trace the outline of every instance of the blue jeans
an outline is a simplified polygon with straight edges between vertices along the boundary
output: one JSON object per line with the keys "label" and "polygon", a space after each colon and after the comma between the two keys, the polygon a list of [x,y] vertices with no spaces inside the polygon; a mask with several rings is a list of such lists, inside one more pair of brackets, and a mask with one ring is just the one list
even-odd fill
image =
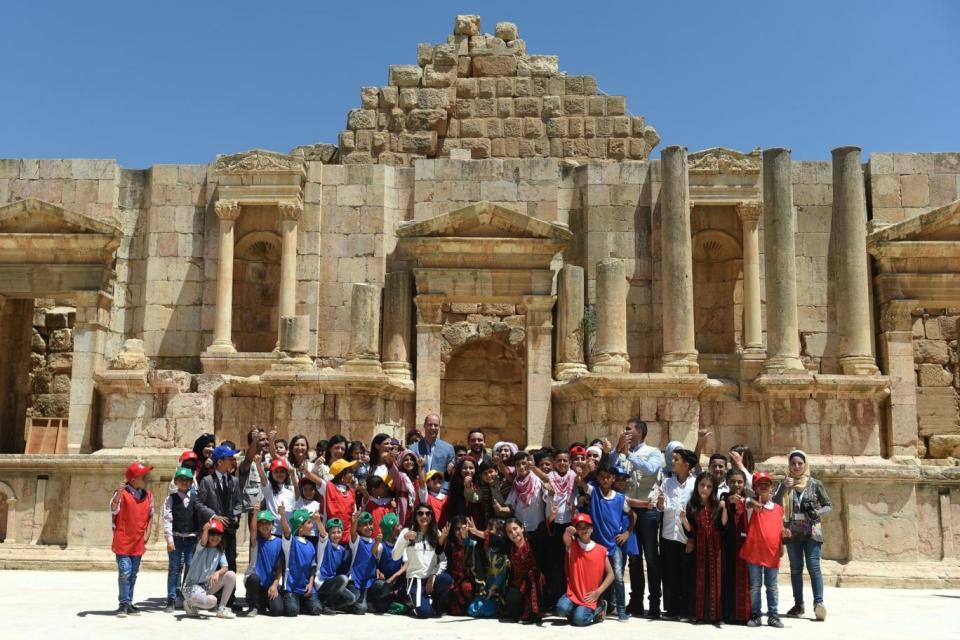
{"label": "blue jeans", "polygon": [[181,589],[183,577],[188,573],[197,541],[197,538],[186,538],[174,537],[174,551],[168,551],[167,597],[171,600],[176,599]]}
{"label": "blue jeans", "polygon": [[612,566],[614,574],[614,581],[604,595],[605,599],[611,604],[615,605],[618,613],[625,611],[625,599],[624,570],[626,562],[626,557],[622,547],[618,546],[614,546],[609,556],[608,556]]}
{"label": "blue jeans", "polygon": [[787,543],[786,547],[790,565],[791,583],[795,605],[803,606],[803,571],[805,560],[812,584],[814,606],[823,602],[823,580],[821,568],[821,554],[822,542],[818,542],[812,539],[807,539],[801,542]]}
{"label": "blue jeans", "polygon": [[768,610],[767,616],[778,616],[778,588],[777,583],[779,568],[770,568],[748,563],[748,572],[750,587],[751,611],[752,617],[759,618],[762,612],[761,588],[765,586]]}
{"label": "blue jeans", "polygon": [[[413,580],[410,585],[410,594],[411,600],[414,604],[414,613],[417,617],[424,618],[438,615],[443,608],[453,580],[448,573],[440,573],[435,576],[432,594],[419,593],[425,581]],[[420,605],[416,605],[419,594]]]}
{"label": "blue jeans", "polygon": [[661,596],[661,584],[659,550],[658,546],[660,525],[660,513],[654,508],[647,509],[634,509],[637,516],[635,531],[641,555],[628,557],[630,571],[631,589],[631,607],[639,611],[643,608],[644,584],[644,560],[646,564],[646,582],[649,589],[649,609],[659,611]]}
{"label": "blue jeans", "polygon": [[314,590],[309,595],[297,594],[290,592],[285,592],[282,594],[283,602],[283,612],[285,617],[295,617],[300,613],[313,616],[319,615],[321,611],[321,604]]}
{"label": "blue jeans", "polygon": [[116,559],[118,570],[119,604],[133,604],[133,599],[134,589],[141,562],[141,556],[132,556],[116,555]]}
{"label": "blue jeans", "polygon": [[572,626],[586,626],[592,623],[596,617],[602,612],[603,603],[599,603],[597,608],[592,610],[584,606],[574,604],[566,595],[562,595],[558,601],[556,607],[556,614],[567,619]]}

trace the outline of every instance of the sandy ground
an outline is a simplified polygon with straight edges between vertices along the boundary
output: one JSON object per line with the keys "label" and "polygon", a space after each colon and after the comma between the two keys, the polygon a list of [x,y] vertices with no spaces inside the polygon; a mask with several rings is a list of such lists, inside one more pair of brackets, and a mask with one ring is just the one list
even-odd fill
{"label": "sandy ground", "polygon": [[[354,616],[341,614],[334,617],[278,619],[262,616],[252,619],[220,620],[205,614],[202,619],[185,618],[180,610],[174,614],[163,613],[165,574],[160,572],[141,572],[136,588],[137,601],[144,612],[139,616],[119,619],[112,616],[116,605],[116,574],[106,572],[0,571],[0,617],[3,621],[2,639],[85,638],[170,639],[213,633],[220,637],[248,637],[257,630],[289,638],[312,627],[320,634],[335,632],[345,639],[422,638],[503,639],[504,634],[519,634],[526,638],[550,638],[566,630],[557,619],[549,618],[539,627],[448,617],[423,621],[399,616]],[[783,618],[786,629],[697,626],[676,622],[633,619],[623,624],[613,620],[577,631],[577,640],[649,633],[662,638],[702,637],[719,638],[803,638],[807,640],[825,640],[830,638],[905,639],[923,637],[941,639],[960,638],[957,614],[960,610],[960,591],[896,590],[827,587],[825,600],[829,614],[826,621]],[[781,613],[793,605],[789,585],[780,584]]]}

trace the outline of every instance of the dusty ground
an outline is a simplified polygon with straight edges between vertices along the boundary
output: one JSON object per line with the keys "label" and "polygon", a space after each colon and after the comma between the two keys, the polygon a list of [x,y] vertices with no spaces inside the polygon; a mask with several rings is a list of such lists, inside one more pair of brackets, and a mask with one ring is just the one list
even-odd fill
{"label": "dusty ground", "polygon": [[[66,572],[0,571],[0,617],[4,622],[1,637],[16,640],[23,638],[124,638],[140,640],[192,637],[202,633],[231,634],[223,637],[247,637],[259,631],[281,634],[275,637],[294,637],[305,630],[304,623],[315,629],[351,629],[342,639],[422,638],[443,636],[444,640],[462,638],[503,640],[504,634],[520,633],[527,638],[553,638],[565,628],[557,626],[557,619],[548,619],[541,628],[449,617],[425,621],[402,617],[374,615],[287,619],[259,618],[226,620],[185,618],[181,612],[170,614],[162,613],[165,573],[141,572],[135,592],[143,612],[140,616],[117,619],[112,614],[116,606],[116,575],[108,572]],[[896,590],[827,587],[825,600],[830,614],[825,622],[784,618],[786,629],[694,626],[685,623],[633,619],[627,623],[612,621],[577,631],[577,640],[607,637],[611,634],[651,634],[664,638],[680,638],[689,634],[713,638],[768,638],[818,640],[847,637],[874,640],[925,637],[941,639],[960,637],[956,621],[960,591]],[[781,612],[792,606],[789,584],[780,585]]]}

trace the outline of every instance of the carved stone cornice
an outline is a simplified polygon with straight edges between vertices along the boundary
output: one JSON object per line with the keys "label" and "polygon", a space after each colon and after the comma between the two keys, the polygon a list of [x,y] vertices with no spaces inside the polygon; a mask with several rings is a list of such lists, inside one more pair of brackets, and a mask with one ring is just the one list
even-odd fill
{"label": "carved stone cornice", "polygon": [[305,171],[303,158],[261,149],[254,149],[240,153],[218,156],[214,165],[214,172],[221,175],[244,174],[300,173],[305,175]]}
{"label": "carved stone cornice", "polygon": [[278,204],[278,208],[282,219],[287,220],[298,220],[304,209],[302,201],[296,200],[289,200],[287,201],[280,201]]}
{"label": "carved stone cornice", "polygon": [[688,155],[688,174],[732,174],[736,175],[751,174],[759,174],[761,167],[761,158],[759,148],[745,154],[734,150],[717,147],[696,152]]}
{"label": "carved stone cornice", "polygon": [[234,221],[240,216],[240,204],[235,200],[218,200],[215,204],[215,211],[218,218],[222,220],[229,220]]}

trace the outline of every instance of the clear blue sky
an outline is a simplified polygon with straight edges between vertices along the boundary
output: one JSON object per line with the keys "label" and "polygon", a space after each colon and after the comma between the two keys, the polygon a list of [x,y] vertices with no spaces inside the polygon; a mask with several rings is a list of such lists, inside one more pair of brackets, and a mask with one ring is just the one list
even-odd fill
{"label": "clear blue sky", "polygon": [[224,2],[46,2],[21,0],[3,9],[4,34],[0,41],[0,157],[109,157],[131,168],[166,162],[208,162],[217,154],[259,147],[285,151],[299,144],[336,140],[349,109],[358,106],[360,86],[385,84],[388,64],[415,63],[417,42],[444,42],[456,13],[480,13],[485,33],[501,20],[515,21],[531,53],[559,54],[562,71],[594,75],[604,92],[627,95],[628,109],[657,127],[665,144],[682,144],[693,150],[714,146],[738,148],[789,146],[797,159],[828,159],[831,147],[854,143],[869,151],[960,151],[960,3],[951,0],[898,2],[832,0],[705,2],[519,2],[377,2]]}

